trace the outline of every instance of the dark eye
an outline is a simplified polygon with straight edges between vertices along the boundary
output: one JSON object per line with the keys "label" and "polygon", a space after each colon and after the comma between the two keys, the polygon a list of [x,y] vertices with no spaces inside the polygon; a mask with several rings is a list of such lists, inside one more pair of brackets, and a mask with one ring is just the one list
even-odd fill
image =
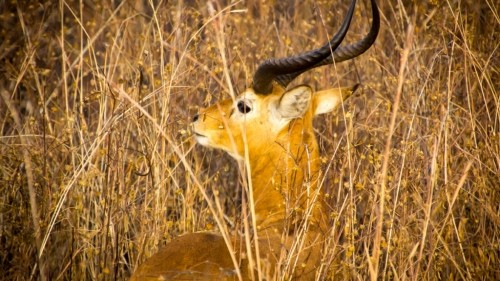
{"label": "dark eye", "polygon": [[247,113],[251,111],[252,110],[251,107],[249,107],[244,101],[240,101],[237,103],[237,107],[239,111],[239,112],[243,113]]}

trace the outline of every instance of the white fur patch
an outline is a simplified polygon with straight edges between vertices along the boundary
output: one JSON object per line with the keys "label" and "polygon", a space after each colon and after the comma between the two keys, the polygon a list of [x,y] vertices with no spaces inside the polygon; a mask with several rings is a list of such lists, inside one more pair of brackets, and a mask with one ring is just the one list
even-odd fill
{"label": "white fur patch", "polygon": [[315,115],[317,115],[327,113],[332,111],[339,105],[341,101],[341,97],[337,95],[325,95],[317,105],[316,109],[315,110]]}
{"label": "white fur patch", "polygon": [[284,93],[279,103],[277,110],[281,117],[287,119],[291,119],[303,116],[307,110],[309,106],[311,99],[311,88],[306,86],[299,86],[288,91]]}

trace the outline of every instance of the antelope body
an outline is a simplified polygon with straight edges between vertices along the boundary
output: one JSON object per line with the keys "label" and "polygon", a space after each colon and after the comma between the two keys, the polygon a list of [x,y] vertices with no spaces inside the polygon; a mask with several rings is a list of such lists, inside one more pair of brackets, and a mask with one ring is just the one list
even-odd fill
{"label": "antelope body", "polygon": [[[287,58],[267,60],[259,66],[254,76],[253,85],[234,99],[228,99],[202,110],[194,118],[192,123],[194,135],[198,143],[205,146],[224,150],[237,159],[246,159],[251,173],[251,183],[253,195],[256,235],[251,237],[251,250],[245,244],[245,236],[236,234],[226,241],[221,235],[204,232],[183,235],[175,239],[141,265],[132,276],[132,280],[236,280],[240,278],[244,280],[258,279],[273,280],[280,278],[299,280],[314,280],[318,269],[322,262],[323,243],[327,230],[327,213],[318,182],[320,170],[320,155],[313,129],[313,116],[332,111],[355,91],[357,87],[335,88],[314,93],[309,86],[303,85],[287,90],[286,86],[296,77],[307,70],[324,65],[351,59],[365,52],[375,41],[379,28],[379,15],[375,0],[371,0],[372,12],[372,26],[368,34],[358,42],[343,47],[339,47],[348,29],[355,5],[353,0],[341,27],[337,34],[321,48]],[[258,265],[252,264],[249,259],[258,246]]]}

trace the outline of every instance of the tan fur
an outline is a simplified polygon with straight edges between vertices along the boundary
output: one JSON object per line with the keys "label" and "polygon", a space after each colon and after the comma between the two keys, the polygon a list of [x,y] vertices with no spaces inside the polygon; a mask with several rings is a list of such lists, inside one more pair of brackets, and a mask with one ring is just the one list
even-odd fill
{"label": "tan fur", "polygon": [[[318,146],[312,126],[314,115],[332,111],[335,107],[352,94],[354,88],[331,89],[313,94],[309,87],[301,86],[287,91],[279,86],[275,85],[272,94],[265,96],[256,94],[249,88],[234,100],[228,99],[201,111],[198,118],[193,124],[193,130],[198,142],[206,146],[225,150],[237,159],[245,159],[245,148],[248,152],[255,207],[256,222],[262,267],[272,279],[277,273],[276,267],[283,267],[287,261],[292,261],[287,279],[300,280],[312,280],[321,261],[322,244],[327,227],[327,214],[318,185],[320,166]],[[132,280],[237,280],[233,263],[226,245],[221,236],[210,233],[194,233],[179,237],[143,263],[133,275]],[[243,280],[251,280],[243,237],[236,235],[231,238]],[[244,114],[238,111],[237,103],[243,99],[251,108],[251,112]],[[297,248],[293,246],[299,237],[306,240]],[[306,236],[301,236],[304,225],[307,225]],[[306,94],[293,95],[299,91]],[[301,115],[289,117],[296,113]]]}

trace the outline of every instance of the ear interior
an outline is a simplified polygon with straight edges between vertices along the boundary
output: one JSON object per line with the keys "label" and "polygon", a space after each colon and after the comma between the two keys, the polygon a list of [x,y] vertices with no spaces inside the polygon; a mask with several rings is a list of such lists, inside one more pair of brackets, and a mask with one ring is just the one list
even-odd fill
{"label": "ear interior", "polygon": [[281,117],[289,119],[303,116],[307,110],[311,101],[312,91],[310,87],[306,86],[299,86],[284,93],[280,100],[278,105],[277,110]]}
{"label": "ear interior", "polygon": [[357,84],[352,87],[336,88],[320,91],[314,94],[313,99],[313,110],[315,115],[327,113],[332,111],[346,99],[352,95],[356,90],[360,86]]}

